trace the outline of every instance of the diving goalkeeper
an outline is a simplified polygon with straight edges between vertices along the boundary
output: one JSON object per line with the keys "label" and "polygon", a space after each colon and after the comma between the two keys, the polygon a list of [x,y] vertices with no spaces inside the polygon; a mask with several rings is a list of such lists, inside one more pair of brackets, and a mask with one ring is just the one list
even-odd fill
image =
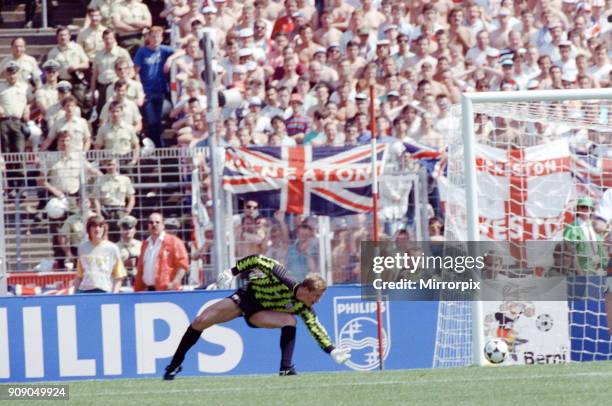
{"label": "diving goalkeeper", "polygon": [[350,358],[349,349],[339,349],[334,347],[325,329],[319,322],[311,307],[321,299],[327,287],[326,281],[317,274],[308,274],[302,282],[298,283],[289,276],[287,270],[276,260],[260,255],[252,255],[239,260],[234,267],[221,273],[216,284],[223,287],[235,276],[240,275],[245,276],[248,281],[247,286],[239,289],[230,296],[208,307],[199,314],[187,329],[170,363],[165,369],[164,380],[172,380],[182,369],[181,365],[187,352],[198,340],[203,330],[217,324],[227,322],[243,315],[247,324],[254,328],[281,328],[280,342],[281,354],[280,375],[296,375],[292,361],[296,332],[296,320],[293,315],[300,316],[319,346],[338,363],[344,363]]}

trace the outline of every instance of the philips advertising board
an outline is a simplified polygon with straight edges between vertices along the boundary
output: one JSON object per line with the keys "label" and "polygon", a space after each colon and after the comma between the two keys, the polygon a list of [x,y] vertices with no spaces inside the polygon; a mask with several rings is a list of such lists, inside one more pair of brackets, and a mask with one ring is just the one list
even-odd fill
{"label": "philips advertising board", "polygon": [[[0,299],[0,382],[10,382],[157,377],[161,375],[189,323],[203,308],[228,295],[228,291],[197,291],[189,292],[126,294],[101,294],[43,297],[16,297]],[[298,321],[298,333],[294,361],[299,371],[371,370],[378,368],[377,351],[376,304],[360,300],[360,288],[356,286],[329,287],[322,301],[314,306],[319,318],[336,344],[351,347],[353,356],[347,365],[336,365],[316,344],[301,321]],[[182,376],[220,374],[275,374],[279,366],[279,330],[250,329],[240,317],[231,322],[207,329],[185,360]],[[437,313],[437,302],[383,302],[383,313],[385,369],[430,368],[432,363]]]}

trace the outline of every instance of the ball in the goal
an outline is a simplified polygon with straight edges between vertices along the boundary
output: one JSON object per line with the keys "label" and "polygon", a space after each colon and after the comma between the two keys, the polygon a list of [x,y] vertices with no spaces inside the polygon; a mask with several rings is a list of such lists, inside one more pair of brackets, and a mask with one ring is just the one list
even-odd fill
{"label": "ball in the goal", "polygon": [[509,351],[507,343],[503,339],[496,338],[488,341],[484,348],[484,353],[487,360],[493,364],[497,364],[502,363],[505,359]]}
{"label": "ball in the goal", "polygon": [[536,326],[540,331],[545,332],[549,331],[552,329],[553,325],[553,320],[551,316],[547,314],[543,313],[536,318]]}

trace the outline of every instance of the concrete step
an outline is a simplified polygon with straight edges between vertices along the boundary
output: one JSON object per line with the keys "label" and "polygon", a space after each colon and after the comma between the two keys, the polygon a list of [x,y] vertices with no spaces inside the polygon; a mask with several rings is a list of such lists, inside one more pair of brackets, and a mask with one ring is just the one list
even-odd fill
{"label": "concrete step", "polygon": [[[20,194],[19,201],[20,205],[25,204],[29,204],[34,203],[38,201],[37,196],[35,191],[31,191],[25,196]],[[8,208],[14,208],[16,204],[16,197],[4,197],[4,205],[5,209]],[[6,45],[0,45],[0,47],[4,47]],[[48,46],[47,44],[43,46]]]}
{"label": "concrete step", "polygon": [[[24,230],[20,235],[21,242],[25,241],[37,243],[44,242],[50,243],[50,239],[48,233],[34,233],[30,232],[29,234]],[[16,240],[16,235],[8,231],[15,231],[7,229],[5,233],[5,243],[8,244],[14,243]]]}
{"label": "concrete step", "polygon": [[[2,24],[0,28],[5,29],[14,29],[29,30],[24,28],[25,20],[25,16],[20,17],[22,18],[18,18],[14,21],[6,21]],[[66,16],[64,17],[60,17],[54,18],[53,22],[48,24],[54,27],[58,25],[69,25],[73,24],[73,16]],[[36,29],[42,27],[42,22],[38,16],[34,20],[33,25]]]}
{"label": "concrete step", "polygon": [[[49,237],[46,241],[37,242],[35,241],[23,241],[20,243],[21,251],[21,255],[24,255],[24,253],[31,253],[41,251],[46,251],[51,249],[51,240]],[[6,249],[7,255],[16,255],[17,249],[17,243],[6,243]]]}
{"label": "concrete step", "polygon": [[6,11],[1,13],[4,20],[4,22],[1,26],[4,28],[10,26],[10,23],[19,22],[23,23],[25,20],[25,12],[23,11]]}
{"label": "concrete step", "polygon": [[[51,236],[48,229],[39,229],[40,232],[31,232],[35,231],[26,226],[21,228],[21,232],[19,235],[19,242],[23,248],[23,246],[34,246],[51,245]],[[17,242],[17,236],[4,232],[8,235],[5,239],[5,243],[7,247],[11,246],[15,246]]]}
{"label": "concrete step", "polygon": [[[88,4],[88,1],[74,0],[60,0],[59,6],[52,10],[60,10],[63,8],[73,9],[76,8],[81,8],[86,9],[86,4]],[[4,2],[3,13],[6,11],[25,11],[25,3],[17,1],[12,1],[8,0]],[[42,9],[42,0],[37,7],[38,11]],[[47,0],[48,8],[51,9],[51,1]]]}
{"label": "concrete step", "polygon": [[[52,15],[53,19],[57,19],[78,18],[83,17],[85,13],[77,9],[72,9],[67,7],[65,8],[60,8],[53,11]],[[25,17],[25,9],[20,9],[12,11],[3,11],[2,16],[5,22],[18,21],[23,21]],[[41,12],[42,12],[41,8],[38,8],[36,13],[35,18],[42,19]]]}
{"label": "concrete step", "polygon": [[45,45],[46,44],[56,44],[55,31],[52,29],[41,29],[43,28],[25,30],[21,27],[16,29],[0,29],[0,45],[9,45],[14,38],[19,36],[24,38],[27,44]]}
{"label": "concrete step", "polygon": [[[35,256],[22,256],[19,260],[20,265],[18,269],[21,271],[30,271],[39,264],[45,259],[54,259],[51,251],[47,254],[42,254]],[[12,264],[12,267],[15,271],[17,268],[18,259],[14,257],[12,258],[7,258],[7,264]]]}
{"label": "concrete step", "polygon": [[[82,26],[86,12],[86,3],[78,0],[61,0],[59,7],[52,8],[49,0],[48,18],[48,22],[51,27],[59,25],[71,25],[76,24],[74,20],[78,20],[77,24]],[[22,30],[25,22],[25,4],[20,3],[18,4],[5,4],[3,8],[2,15],[4,23],[0,25],[0,31],[7,29]],[[33,27],[42,27],[42,6],[38,5],[34,18]]]}
{"label": "concrete step", "polygon": [[[22,252],[35,252],[39,250],[46,250],[51,246],[51,242],[49,238],[45,241],[37,241],[39,242],[23,240],[20,242]],[[12,252],[16,252],[17,245],[16,242],[11,242],[6,241],[6,248],[7,254]]]}
{"label": "concrete step", "polygon": [[50,254],[49,256],[37,258],[22,258],[18,269],[17,266],[16,259],[14,259],[7,261],[7,271],[10,272],[18,272],[16,271],[25,272],[29,272],[33,271],[36,266],[45,258],[51,258]]}
{"label": "concrete step", "polygon": [[[44,258],[53,258],[53,253],[51,248],[48,249],[33,251],[21,251],[21,257],[22,261],[37,262]],[[12,255],[8,255],[7,251],[7,260],[14,262],[16,261],[16,253],[13,252]]]}
{"label": "concrete step", "polygon": [[[29,43],[26,49],[27,54],[36,58],[41,55],[46,55],[56,44],[49,44]],[[11,44],[0,44],[0,54],[6,55],[11,54]]]}
{"label": "concrete step", "polygon": [[39,239],[48,238],[50,227],[54,225],[60,227],[61,223],[52,223],[46,222],[42,223],[38,222],[36,223],[29,219],[22,220],[19,231],[14,223],[8,223],[5,227],[5,241],[15,241],[18,230],[21,240],[29,239],[37,240]]}
{"label": "concrete step", "polygon": [[[52,249],[53,248],[49,247],[48,248],[29,251],[22,250],[20,254],[22,258],[38,258],[48,256],[52,256]],[[7,258],[16,258],[17,254],[15,250],[9,253],[8,249],[7,251]]]}
{"label": "concrete step", "polygon": [[[34,240],[29,241],[25,238],[21,240],[21,255],[24,255],[24,253],[42,251],[46,251],[52,247],[52,239],[49,234],[46,234],[47,239],[46,241]],[[16,251],[16,246],[15,241],[11,243],[7,243],[6,246],[7,255],[15,255]]]}
{"label": "concrete step", "polygon": [[[45,60],[49,52],[56,44],[39,44],[34,41],[27,42],[27,48],[26,50],[27,54],[33,57],[40,63]],[[3,41],[0,41],[0,55],[3,57],[11,55],[11,48],[10,44],[2,44]]]}
{"label": "concrete step", "polygon": [[[50,229],[47,225],[41,226],[24,224],[20,229],[20,243],[22,246],[30,242],[35,243],[40,243],[44,242],[51,243],[51,234]],[[16,230],[15,228],[11,229],[6,228],[5,231],[6,236],[5,241],[7,245],[11,244],[15,245],[17,241],[17,237],[15,234]]]}
{"label": "concrete step", "polygon": [[[41,249],[30,251],[21,251],[21,259],[26,258],[35,259],[47,257],[52,257],[53,255],[52,249],[53,248],[49,247],[45,249]],[[16,252],[14,251],[9,252],[7,249],[7,258],[11,258],[16,259]]]}
{"label": "concrete step", "polygon": [[[56,222],[45,219],[44,221],[35,221],[31,214],[25,214],[23,211],[21,214],[20,223],[22,227],[26,227],[32,229],[47,228],[52,225],[61,224],[58,222]],[[10,230],[16,230],[17,224],[15,220],[15,216],[5,218],[5,229]],[[8,235],[14,234],[14,231],[5,233]]]}

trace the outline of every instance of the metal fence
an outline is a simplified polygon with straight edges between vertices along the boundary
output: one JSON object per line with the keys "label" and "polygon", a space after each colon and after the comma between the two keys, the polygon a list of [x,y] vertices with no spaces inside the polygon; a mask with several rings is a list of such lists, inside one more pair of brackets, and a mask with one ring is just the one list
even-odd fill
{"label": "metal fence", "polygon": [[[85,222],[91,211],[100,208],[110,225],[109,239],[118,243],[126,237],[117,222],[126,211],[124,207],[113,207],[108,197],[116,191],[101,187],[110,158],[118,159],[118,173],[127,177],[134,190],[134,206],[129,214],[137,219],[135,238],[142,241],[148,237],[146,219],[153,212],[161,212],[165,219],[166,229],[183,239],[191,256],[191,271],[183,283],[195,286],[207,285],[215,280],[212,264],[213,233],[209,174],[204,163],[207,150],[172,148],[145,153],[132,165],[130,156],[117,157],[102,150],[70,154],[58,152],[11,154],[4,154],[1,170],[4,194],[0,198],[0,266],[12,276],[12,280],[34,280],[30,273],[26,279],[16,277],[25,273],[71,272],[75,265],[76,247],[86,237]],[[359,241],[370,239],[372,216],[363,214],[336,218],[321,216],[304,217],[258,209],[257,221],[251,222],[243,201],[226,192],[223,197],[226,237],[221,243],[228,246],[229,263],[242,256],[258,253],[271,255],[286,263],[298,279],[308,271],[321,272],[330,283],[349,283],[359,281]],[[407,230],[411,239],[424,239],[427,232],[427,174],[384,175],[381,181],[405,192],[406,215],[382,220],[387,238],[396,238],[398,231]],[[57,189],[62,189],[67,210],[55,210],[49,202],[58,200]],[[61,276],[45,287],[55,289],[65,287],[66,276]],[[381,186],[381,211],[385,211],[385,188]],[[132,254],[126,264],[133,273],[136,263]],[[7,282],[3,271],[0,267],[0,285]]]}
{"label": "metal fence", "polygon": [[[99,209],[109,223],[109,238],[114,242],[120,242],[122,233],[118,222],[133,204],[130,214],[138,220],[136,227],[136,239],[142,240],[147,237],[145,220],[153,211],[160,211],[164,216],[167,230],[178,235],[187,243],[191,243],[192,223],[192,206],[191,202],[193,159],[199,152],[192,149],[158,149],[149,154],[143,154],[133,165],[130,157],[119,157],[103,151],[92,151],[85,153],[72,153],[52,152],[32,154],[3,154],[3,185],[2,208],[4,225],[1,230],[7,271],[12,272],[73,270],[75,248],[85,236],[86,218],[91,211]],[[104,183],[108,178],[107,166],[112,158],[116,159],[119,174],[124,176],[121,186],[128,181],[133,189],[133,202],[121,198],[121,192],[113,182]]]}

